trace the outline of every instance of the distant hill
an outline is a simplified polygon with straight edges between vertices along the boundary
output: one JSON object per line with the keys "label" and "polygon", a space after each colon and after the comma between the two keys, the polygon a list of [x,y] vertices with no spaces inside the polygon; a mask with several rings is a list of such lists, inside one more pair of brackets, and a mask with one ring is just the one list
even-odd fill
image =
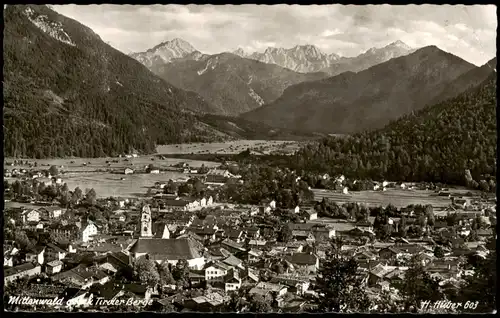
{"label": "distant hill", "polygon": [[496,74],[491,74],[484,82],[454,98],[426,107],[412,115],[408,115],[387,125],[383,128],[375,131],[356,134],[347,138],[325,138],[321,143],[304,148],[298,152],[293,163],[293,168],[304,171],[335,174],[343,174],[347,177],[360,179],[367,178],[379,180],[417,181],[440,182],[450,184],[465,185],[464,171],[469,168],[473,177],[476,181],[496,179],[497,128],[496,115]]}
{"label": "distant hill", "polygon": [[428,46],[408,55],[395,58],[367,69],[358,73],[348,72],[321,80],[306,82],[288,87],[280,98],[269,104],[241,115],[242,118],[265,123],[272,126],[299,129],[306,131],[341,134],[348,134],[382,127],[391,121],[414,111],[418,111],[431,102],[436,102],[444,99],[442,95],[447,84],[451,83],[461,75],[473,70],[475,66],[452,54],[445,52],[434,46]]}
{"label": "distant hill", "polygon": [[5,136],[4,155],[41,158],[71,156],[89,157],[119,154],[133,149],[146,152],[153,151],[158,143],[219,140],[228,136],[198,121],[192,112],[201,109],[209,111],[212,107],[197,94],[179,89],[156,76],[140,63],[106,44],[89,28],[42,5],[9,5],[4,10],[4,130]]}
{"label": "distant hill", "polygon": [[275,128],[265,124],[246,120],[238,117],[228,117],[219,115],[207,114],[198,116],[199,120],[217,130],[222,131],[226,134],[237,139],[262,140],[308,140],[315,139],[326,136],[324,135],[283,128]]}
{"label": "distant hill", "polygon": [[202,58],[198,61],[187,58],[177,60],[152,68],[153,72],[174,85],[182,89],[195,92],[201,96],[217,109],[213,112],[207,108],[206,113],[230,116],[239,114],[259,107],[266,103],[270,103],[280,96],[287,87],[304,81],[315,80],[326,77],[325,73],[310,73],[306,74],[298,73],[276,65],[267,64],[253,60],[242,58],[236,55],[228,53],[224,53]]}
{"label": "distant hill", "polygon": [[252,53],[246,53],[241,48],[233,52],[242,57],[253,59],[270,64],[274,64],[299,72],[307,73],[314,72],[325,72],[332,76],[349,71],[354,72],[358,72],[378,64],[400,56],[407,55],[415,50],[401,41],[397,41],[381,48],[372,48],[361,54],[355,57],[342,57],[336,54],[325,54],[320,49],[313,45],[298,45],[289,49],[268,47],[263,53],[256,52]]}
{"label": "distant hill", "polygon": [[488,77],[492,74],[496,72],[496,57],[484,64],[483,66],[474,68],[467,72],[461,75],[450,83],[443,84],[444,87],[441,94],[437,97],[435,99],[436,102],[448,99],[456,96],[463,92],[467,91],[469,89],[477,86],[484,82]]}

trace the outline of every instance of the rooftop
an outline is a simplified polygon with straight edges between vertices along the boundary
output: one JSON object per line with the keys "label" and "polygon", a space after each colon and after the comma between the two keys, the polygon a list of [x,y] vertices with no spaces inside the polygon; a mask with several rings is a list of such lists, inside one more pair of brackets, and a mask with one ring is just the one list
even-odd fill
{"label": "rooftop", "polygon": [[135,242],[130,251],[132,253],[144,253],[151,255],[160,256],[172,260],[185,259],[187,260],[201,257],[194,244],[191,239],[176,239],[140,238]]}

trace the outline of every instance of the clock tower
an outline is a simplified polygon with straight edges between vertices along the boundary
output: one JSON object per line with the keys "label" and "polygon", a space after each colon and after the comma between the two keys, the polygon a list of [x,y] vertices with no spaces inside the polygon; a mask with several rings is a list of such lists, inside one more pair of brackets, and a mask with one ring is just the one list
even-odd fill
{"label": "clock tower", "polygon": [[152,220],[151,211],[149,205],[144,205],[142,209],[141,218],[141,229],[140,234],[141,232],[141,237],[152,237]]}

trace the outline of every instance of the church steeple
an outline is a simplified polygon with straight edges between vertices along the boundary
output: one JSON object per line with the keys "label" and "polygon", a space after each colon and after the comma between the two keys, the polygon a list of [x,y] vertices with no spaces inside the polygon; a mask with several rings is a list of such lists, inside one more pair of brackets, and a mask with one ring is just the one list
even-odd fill
{"label": "church steeple", "polygon": [[152,220],[151,211],[149,205],[144,205],[142,209],[141,218],[141,229],[140,234],[141,232],[141,237],[152,237]]}

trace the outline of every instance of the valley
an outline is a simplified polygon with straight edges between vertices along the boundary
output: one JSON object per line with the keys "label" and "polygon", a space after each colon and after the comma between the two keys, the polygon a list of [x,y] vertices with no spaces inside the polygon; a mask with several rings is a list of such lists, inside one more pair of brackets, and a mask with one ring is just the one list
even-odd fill
{"label": "valley", "polygon": [[[487,55],[470,41],[469,31],[486,38],[493,28],[481,24],[485,11],[477,11],[479,19],[452,18],[453,6],[447,6],[440,17],[450,14],[445,26],[431,14],[442,9],[419,6],[376,12],[375,6],[216,6],[210,5],[92,6],[4,5],[4,160],[3,165],[4,283],[8,311],[103,311],[283,313],[355,312],[386,313],[416,312],[431,299],[472,303],[476,307],[446,313],[485,313],[495,309],[496,255],[497,95],[496,56]],[[465,49],[448,42],[456,37]]]}

